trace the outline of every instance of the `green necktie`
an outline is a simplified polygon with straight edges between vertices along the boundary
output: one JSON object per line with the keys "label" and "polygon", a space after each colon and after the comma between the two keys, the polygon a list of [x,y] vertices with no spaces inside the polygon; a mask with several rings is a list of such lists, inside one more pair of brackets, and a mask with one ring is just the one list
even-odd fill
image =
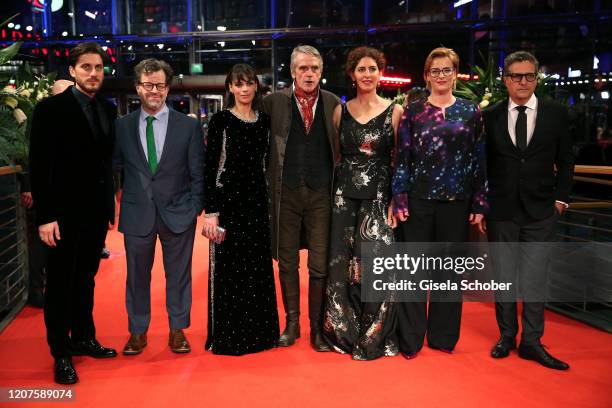
{"label": "green necktie", "polygon": [[155,143],[153,126],[153,122],[156,118],[153,116],[148,116],[146,119],[147,123],[146,130],[147,150],[148,162],[152,173],[156,172],[158,164]]}

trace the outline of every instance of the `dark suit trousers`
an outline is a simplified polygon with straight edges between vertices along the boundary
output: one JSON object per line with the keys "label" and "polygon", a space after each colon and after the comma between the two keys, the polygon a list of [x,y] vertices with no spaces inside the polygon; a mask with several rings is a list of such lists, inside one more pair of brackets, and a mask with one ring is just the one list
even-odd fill
{"label": "dark suit trousers", "polygon": [[[429,309],[427,309],[427,293],[422,292],[422,302],[399,302],[398,307],[399,347],[403,353],[414,353],[420,351],[424,343],[425,333],[430,347],[453,350],[459,339],[462,309],[461,294],[454,292],[431,292],[430,296]],[[408,220],[400,225],[398,233],[398,241],[411,242],[465,242],[468,237],[469,202],[465,201],[442,201],[417,199],[411,198],[409,202],[409,215]],[[430,277],[418,275],[417,279],[431,279],[436,282],[457,281],[457,275],[452,271],[433,271]]]}
{"label": "dark suit trousers", "polygon": [[183,329],[190,326],[190,313],[192,301],[192,261],[196,222],[185,231],[178,234],[171,231],[157,213],[155,227],[147,236],[139,236],[124,234],[124,240],[126,251],[127,265],[126,305],[128,314],[129,332],[133,334],[142,334],[148,330],[151,316],[151,272],[155,256],[155,249],[158,235],[161,243],[166,282],[166,307],[169,319],[170,329]]}
{"label": "dark suit trousers", "polygon": [[[544,312],[543,291],[546,287],[546,273],[549,261],[549,246],[545,244],[539,245],[524,245],[514,245],[503,250],[501,256],[494,257],[494,275],[496,280],[502,282],[513,282],[513,288],[517,287],[519,282],[523,298],[522,327],[521,343],[532,345],[539,344],[544,331]],[[513,220],[503,221],[487,220],[487,234],[490,242],[504,242],[519,243],[540,242],[544,243],[553,241],[555,234],[554,230],[557,214],[542,220],[532,220],[522,210]],[[496,300],[496,317],[501,335],[515,338],[518,333],[516,294],[515,290],[497,295]]]}
{"label": "dark suit trousers", "polygon": [[95,330],[93,315],[95,276],[99,266],[101,251],[103,247],[108,227],[107,220],[95,222],[90,222],[86,225],[79,223],[69,224],[59,222],[61,238],[58,242],[57,247],[49,249],[44,311],[44,317],[47,330],[47,340],[54,358],[68,357],[70,353],[70,335],[73,341],[82,341],[95,338]]}

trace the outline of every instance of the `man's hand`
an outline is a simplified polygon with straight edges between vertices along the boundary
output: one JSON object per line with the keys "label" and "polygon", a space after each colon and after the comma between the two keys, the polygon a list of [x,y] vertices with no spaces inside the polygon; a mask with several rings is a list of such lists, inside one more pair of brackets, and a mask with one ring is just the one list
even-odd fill
{"label": "man's hand", "polygon": [[32,208],[33,204],[33,200],[31,192],[23,192],[21,193],[21,197],[22,205],[27,209],[28,209]]}
{"label": "man's hand", "polygon": [[557,214],[561,215],[565,212],[566,208],[567,207],[563,204],[559,202],[555,202],[555,207]]}
{"label": "man's hand", "polygon": [[56,239],[58,242],[61,238],[58,222],[56,221],[50,223],[39,226],[39,235],[41,240],[47,245],[51,247],[57,247]]}

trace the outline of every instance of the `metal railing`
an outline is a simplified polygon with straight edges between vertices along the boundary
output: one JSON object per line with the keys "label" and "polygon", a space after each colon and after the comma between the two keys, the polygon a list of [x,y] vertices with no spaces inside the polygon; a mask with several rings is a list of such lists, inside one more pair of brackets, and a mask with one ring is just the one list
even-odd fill
{"label": "metal railing", "polygon": [[28,268],[25,217],[24,210],[20,203],[19,190],[17,175],[22,168],[0,167],[0,331],[4,329],[27,302],[28,276]]}
{"label": "metal railing", "polygon": [[[557,235],[563,242],[596,242],[607,247],[612,251],[612,187],[612,178],[601,178],[612,175],[612,166],[602,166],[575,165],[574,183],[585,183],[602,187],[604,194],[598,194],[601,198],[593,198],[577,195],[572,197],[572,201],[568,209],[558,222]],[[585,279],[577,282],[570,290],[577,294],[576,299],[582,297],[582,302],[559,302],[546,304],[548,308],[575,319],[612,333],[612,285],[602,284],[612,282],[612,270],[590,271],[592,279]],[[569,290],[555,285],[556,280],[554,274],[549,281],[549,287],[550,291],[561,290]],[[586,296],[594,291],[604,294],[594,301]]]}

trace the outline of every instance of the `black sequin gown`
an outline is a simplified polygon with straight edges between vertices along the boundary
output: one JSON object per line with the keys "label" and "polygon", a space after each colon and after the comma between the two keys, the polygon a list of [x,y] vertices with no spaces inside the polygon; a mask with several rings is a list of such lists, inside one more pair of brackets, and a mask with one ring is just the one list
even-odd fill
{"label": "black sequin gown", "polygon": [[386,215],[390,200],[391,161],[394,144],[394,133],[392,124],[393,104],[365,124],[358,123],[347,110],[346,105],[342,107],[340,142],[342,160],[336,169],[330,233],[329,265],[323,328],[324,336],[338,353],[351,353],[354,360],[369,360],[384,356],[392,356],[398,353],[397,337],[395,333],[396,319],[396,310],[391,298],[381,303],[363,302],[361,298],[361,242],[373,243],[374,251],[379,251],[393,242],[393,229],[386,224]]}
{"label": "black sequin gown", "polygon": [[239,355],[261,351],[275,347],[279,334],[279,327],[271,251],[270,233],[265,176],[265,159],[269,143],[269,117],[261,112],[253,123],[241,120],[227,109],[212,116],[209,126],[206,149],[205,188],[205,210],[207,214],[219,213],[219,225],[226,229],[226,239],[220,244],[210,243],[208,330],[206,348],[216,354]]}

